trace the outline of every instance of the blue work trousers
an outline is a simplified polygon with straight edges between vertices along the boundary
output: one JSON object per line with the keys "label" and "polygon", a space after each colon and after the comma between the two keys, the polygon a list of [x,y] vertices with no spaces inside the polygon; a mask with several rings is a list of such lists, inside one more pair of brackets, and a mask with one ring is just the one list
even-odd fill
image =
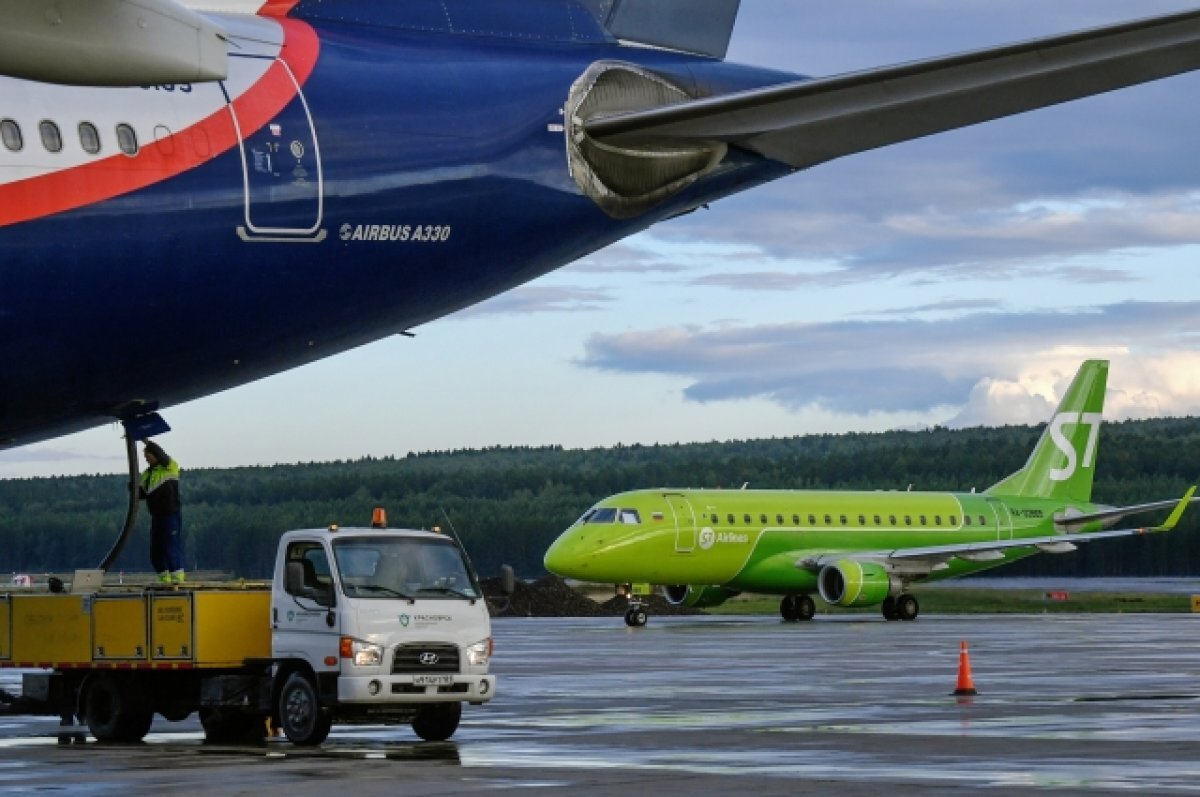
{"label": "blue work trousers", "polygon": [[151,558],[153,567],[157,573],[181,571],[184,567],[184,560],[181,513],[170,514],[151,517]]}

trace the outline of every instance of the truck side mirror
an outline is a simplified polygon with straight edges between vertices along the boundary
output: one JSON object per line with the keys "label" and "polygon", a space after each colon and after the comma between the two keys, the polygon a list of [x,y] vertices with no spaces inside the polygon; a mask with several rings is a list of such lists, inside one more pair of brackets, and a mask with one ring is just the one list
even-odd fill
{"label": "truck side mirror", "polygon": [[304,576],[304,568],[300,561],[289,561],[285,563],[284,580],[284,589],[288,594],[297,595],[301,595],[305,593]]}
{"label": "truck side mirror", "polygon": [[513,567],[504,564],[501,568],[501,589],[503,594],[511,596],[515,591],[515,573]]}

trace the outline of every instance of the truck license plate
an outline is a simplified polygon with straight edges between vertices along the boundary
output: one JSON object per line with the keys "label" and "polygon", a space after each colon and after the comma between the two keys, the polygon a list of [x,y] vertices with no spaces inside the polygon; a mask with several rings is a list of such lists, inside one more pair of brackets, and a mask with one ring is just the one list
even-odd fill
{"label": "truck license plate", "polygon": [[421,686],[449,686],[453,684],[453,676],[449,675],[415,675],[413,681],[414,685]]}

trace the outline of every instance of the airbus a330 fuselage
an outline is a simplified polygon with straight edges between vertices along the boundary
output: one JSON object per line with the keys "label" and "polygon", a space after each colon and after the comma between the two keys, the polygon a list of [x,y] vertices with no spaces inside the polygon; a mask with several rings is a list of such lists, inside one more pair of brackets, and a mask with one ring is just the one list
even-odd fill
{"label": "airbus a330 fuselage", "polygon": [[167,0],[30,0],[10,7],[1,23],[0,98],[0,446],[17,445],[118,419],[129,421],[175,403],[256,379],[426,322],[500,293],[668,218],[775,178],[843,155],[1194,69],[1200,64],[1200,11],[817,81],[723,61],[738,0],[211,0],[203,18]]}

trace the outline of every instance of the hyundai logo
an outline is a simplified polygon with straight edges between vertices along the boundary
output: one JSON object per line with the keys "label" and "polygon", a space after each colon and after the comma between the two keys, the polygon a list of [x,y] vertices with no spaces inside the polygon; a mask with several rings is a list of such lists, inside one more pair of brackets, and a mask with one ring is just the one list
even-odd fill
{"label": "hyundai logo", "polygon": [[427,666],[432,666],[438,663],[439,659],[439,654],[432,652],[425,652],[420,655],[419,660],[422,665]]}

